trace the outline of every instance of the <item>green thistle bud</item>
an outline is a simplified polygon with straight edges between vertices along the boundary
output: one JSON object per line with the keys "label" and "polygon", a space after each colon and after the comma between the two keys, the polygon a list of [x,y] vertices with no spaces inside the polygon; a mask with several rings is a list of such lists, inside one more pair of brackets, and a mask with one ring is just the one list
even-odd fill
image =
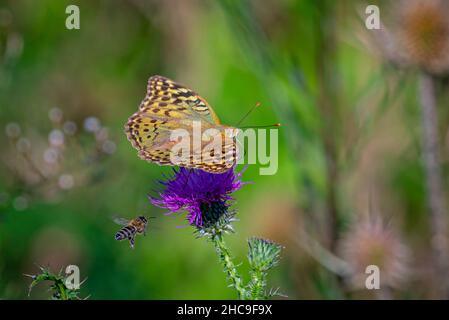
{"label": "green thistle bud", "polygon": [[282,246],[269,240],[258,238],[250,238],[248,241],[249,249],[248,258],[251,268],[258,271],[265,272],[276,266],[279,262]]}

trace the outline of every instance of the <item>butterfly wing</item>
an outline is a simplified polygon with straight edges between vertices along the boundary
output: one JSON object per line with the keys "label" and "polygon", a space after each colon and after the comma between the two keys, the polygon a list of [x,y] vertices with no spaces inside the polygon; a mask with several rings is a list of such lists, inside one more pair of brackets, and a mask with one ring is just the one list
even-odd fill
{"label": "butterfly wing", "polygon": [[[183,114],[191,114],[189,109],[211,123],[220,124],[220,121],[218,117],[205,99],[204,99],[192,90],[167,78],[157,75],[152,77],[148,80],[147,93],[139,108],[141,110],[146,110],[151,107],[154,107],[164,109],[164,113],[168,109],[173,109],[173,106],[177,107],[178,111],[184,111]],[[172,116],[177,116],[173,114]]]}
{"label": "butterfly wing", "polygon": [[[137,112],[129,118],[125,128],[128,139],[137,150],[140,158],[163,165],[175,165],[171,160],[171,148],[178,142],[169,140],[173,129],[184,129],[191,134],[193,121],[201,121],[202,127],[207,128],[220,127],[220,122],[214,111],[204,99],[191,90],[169,79],[159,76],[152,76],[148,82],[148,91]],[[184,162],[176,163],[176,165],[200,169],[214,173],[220,173],[228,170],[235,163],[236,147],[235,140],[223,139],[222,154],[222,160],[201,154],[203,150],[193,150],[192,155]],[[192,161],[195,154],[199,154],[201,161]]]}

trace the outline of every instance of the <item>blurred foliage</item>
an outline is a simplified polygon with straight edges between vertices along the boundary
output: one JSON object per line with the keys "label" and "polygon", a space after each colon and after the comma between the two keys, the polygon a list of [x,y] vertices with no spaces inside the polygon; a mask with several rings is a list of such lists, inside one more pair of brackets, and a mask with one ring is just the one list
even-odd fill
{"label": "blurred foliage", "polygon": [[[123,125],[144,97],[148,77],[157,73],[188,85],[208,100],[224,123],[233,125],[258,101],[262,105],[245,124],[263,125],[281,122],[279,148],[279,167],[276,176],[259,176],[259,165],[250,165],[242,180],[253,181],[236,194],[240,221],[236,225],[236,236],[229,239],[237,263],[245,259],[247,237],[254,235],[274,240],[286,247],[279,266],[271,275],[270,284],[280,288],[290,298],[374,298],[374,294],[365,290],[352,291],[345,288],[340,278],[319,264],[301,247],[299,234],[303,228],[336,255],[338,239],[359,216],[368,212],[370,200],[387,220],[397,225],[407,245],[413,249],[416,277],[394,293],[396,297],[416,298],[430,296],[428,254],[429,234],[425,211],[423,174],[420,161],[419,118],[414,75],[388,65],[364,44],[369,35],[363,20],[365,3],[360,1],[254,0],[235,1],[157,0],[96,1],[4,0],[0,2],[0,127],[5,129],[0,136],[0,153],[4,164],[17,146],[5,132],[8,124],[17,123],[37,154],[43,154],[46,137],[53,128],[48,114],[55,107],[78,126],[77,145],[82,151],[92,147],[92,136],[85,132],[86,119],[94,117],[108,130],[108,137],[114,144],[114,153],[95,161],[78,160],[76,169],[90,167],[88,179],[73,172],[73,166],[62,168],[62,172],[74,175],[74,188],[59,190],[57,196],[34,196],[35,185],[18,181],[8,165],[0,166],[0,298],[26,298],[28,284],[22,273],[32,273],[35,264],[50,266],[54,271],[72,263],[80,267],[82,277],[88,277],[80,293],[95,299],[218,299],[235,298],[232,289],[226,287],[226,280],[210,246],[194,237],[190,228],[176,228],[186,223],[181,216],[166,216],[147,201],[147,194],[157,192],[157,180],[172,169],[140,161],[123,132]],[[115,215],[131,218],[140,214],[158,216],[150,225],[148,236],[137,238],[135,251],[112,238],[118,228],[110,218]],[[65,7],[70,4],[78,4],[81,14],[81,30],[67,30]],[[449,159],[447,139],[448,110],[441,110],[441,137],[446,173]],[[447,102],[447,82],[443,79],[438,85],[442,103]],[[71,159],[79,152],[67,145],[64,154]],[[37,288],[33,293],[34,298],[47,298],[46,292]],[[248,267],[243,266],[242,274],[248,274]],[[385,9],[389,4],[377,1]]]}

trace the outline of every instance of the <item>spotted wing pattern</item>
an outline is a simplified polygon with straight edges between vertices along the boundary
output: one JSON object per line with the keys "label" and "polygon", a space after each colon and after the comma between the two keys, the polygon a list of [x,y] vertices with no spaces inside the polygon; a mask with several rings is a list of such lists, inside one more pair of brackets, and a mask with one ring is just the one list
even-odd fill
{"label": "spotted wing pattern", "polygon": [[[147,94],[139,106],[139,110],[128,119],[125,129],[128,139],[137,150],[140,158],[163,165],[178,165],[190,168],[196,168],[213,173],[221,173],[227,171],[235,164],[237,157],[237,148],[235,139],[230,137],[227,129],[236,130],[235,128],[221,125],[217,116],[206,100],[201,97],[193,91],[171,80],[161,76],[153,76],[148,80]],[[192,134],[194,121],[200,121],[202,129],[218,129],[217,133],[222,141],[221,155],[217,156],[212,151],[204,152],[202,143],[200,150],[192,148],[190,157],[181,162],[173,163],[171,159],[172,147],[178,142],[169,140],[172,130],[183,129]]]}

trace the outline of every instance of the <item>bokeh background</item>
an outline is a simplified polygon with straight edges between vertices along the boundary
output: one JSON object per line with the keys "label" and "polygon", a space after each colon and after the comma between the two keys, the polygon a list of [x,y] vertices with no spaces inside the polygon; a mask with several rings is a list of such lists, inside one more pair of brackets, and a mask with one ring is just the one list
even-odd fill
{"label": "bokeh background", "polygon": [[[148,202],[147,195],[158,191],[157,181],[172,169],[141,161],[123,133],[123,126],[145,95],[147,79],[157,73],[188,85],[208,100],[224,123],[234,125],[257,101],[262,104],[245,123],[251,125],[284,124],[279,130],[279,168],[275,176],[259,176],[259,164],[249,166],[242,179],[253,182],[235,194],[239,220],[235,225],[236,233],[225,238],[246,281],[248,271],[246,238],[255,235],[269,238],[285,246],[280,265],[270,275],[268,283],[292,299],[446,298],[434,284],[447,277],[434,271],[432,252],[433,229],[427,204],[421,133],[421,118],[418,81],[429,59],[403,61],[402,57],[414,48],[390,49],[399,33],[388,30],[402,26],[404,8],[416,2],[378,1],[383,30],[368,30],[365,25],[367,3],[360,1],[263,0],[223,1],[179,0],[69,1],[0,0],[0,260],[0,299],[26,299],[30,279],[22,275],[38,273],[37,265],[49,266],[55,271],[71,263],[79,266],[85,282],[80,293],[93,299],[235,299],[235,292],[228,287],[211,243],[194,237],[192,228],[176,228],[185,224],[184,216],[167,216]],[[443,185],[447,178],[449,147],[448,87],[442,64],[431,67],[438,112],[437,125]],[[135,250],[113,238],[118,227],[110,219],[115,215],[132,218],[138,214],[156,216],[146,237],[137,237]],[[382,290],[365,290],[363,268],[368,264],[380,264]],[[81,30],[66,30],[66,7],[70,4],[80,6]],[[416,22],[432,39],[433,18]],[[449,31],[439,25],[438,39],[442,44],[429,50],[432,54],[442,46]],[[43,284],[31,292],[32,299],[49,298]]]}

